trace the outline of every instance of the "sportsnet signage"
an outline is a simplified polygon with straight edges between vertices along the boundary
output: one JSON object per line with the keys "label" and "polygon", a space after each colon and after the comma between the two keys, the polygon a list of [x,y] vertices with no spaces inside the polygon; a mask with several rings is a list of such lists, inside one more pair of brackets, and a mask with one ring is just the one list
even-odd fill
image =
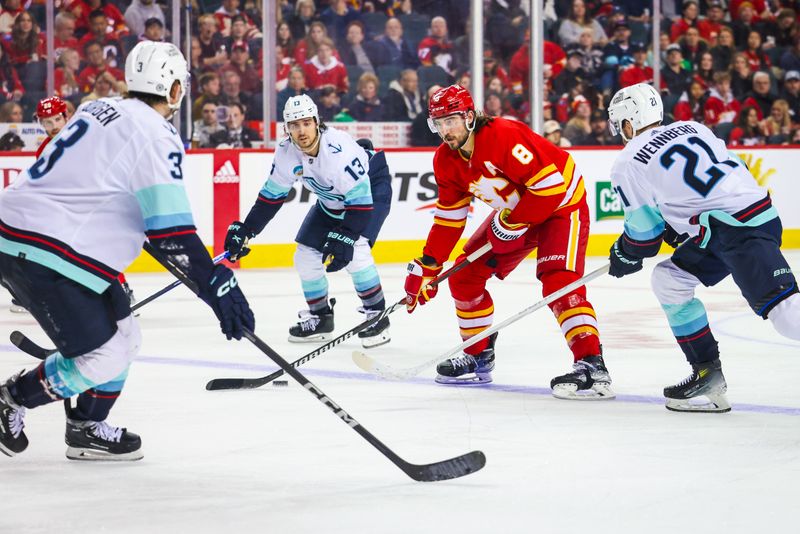
{"label": "sportsnet signage", "polygon": [[624,214],[622,204],[616,192],[613,188],[611,182],[605,181],[598,181],[595,185],[595,212],[596,216],[595,220],[599,221],[604,219],[623,218]]}

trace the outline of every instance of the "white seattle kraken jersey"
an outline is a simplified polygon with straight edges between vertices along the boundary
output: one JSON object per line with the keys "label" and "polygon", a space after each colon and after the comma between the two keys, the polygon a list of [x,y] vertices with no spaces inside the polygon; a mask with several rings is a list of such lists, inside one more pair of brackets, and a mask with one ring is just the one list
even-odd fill
{"label": "white seattle kraken jersey", "polygon": [[302,180],[304,186],[316,194],[323,210],[334,218],[343,218],[345,209],[351,206],[372,205],[371,185],[368,174],[369,168],[369,157],[362,147],[358,145],[352,137],[345,132],[329,127],[321,135],[318,155],[314,157],[304,154],[287,138],[281,142],[276,150],[273,166],[268,179],[259,194],[270,200],[279,200],[285,198],[295,181]]}
{"label": "white seattle kraken jersey", "polygon": [[147,232],[152,235],[168,228],[193,227],[193,219],[183,183],[182,163],[185,156],[183,145],[175,128],[150,106],[136,99],[101,99],[81,106],[65,127],[48,145],[39,159],[0,195],[0,252],[25,258],[46,266],[98,292],[102,292],[119,272],[123,270],[140,254]]}
{"label": "white seattle kraken jersey", "polygon": [[649,130],[631,140],[621,152],[612,168],[611,180],[623,204],[625,213],[625,233],[637,241],[646,241],[661,236],[665,221],[678,232],[696,236],[699,232],[699,226],[688,221],[692,217],[715,209],[732,215],[766,197],[767,190],[759,186],[742,161],[728,150],[724,142],[718,138],[705,126],[693,121],[681,121]]}

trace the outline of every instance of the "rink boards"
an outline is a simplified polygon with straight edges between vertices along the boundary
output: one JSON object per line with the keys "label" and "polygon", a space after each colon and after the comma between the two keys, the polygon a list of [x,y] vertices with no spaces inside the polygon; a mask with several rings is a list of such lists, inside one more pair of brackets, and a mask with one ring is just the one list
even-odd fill
{"label": "rink boards", "polygon": [[[274,153],[270,150],[194,150],[189,153],[184,163],[183,174],[199,234],[210,250],[221,252],[226,230],[231,221],[244,219],[271,169]],[[433,150],[397,149],[387,151],[387,159],[394,178],[392,210],[384,225],[374,252],[377,262],[402,262],[419,255],[432,222],[437,192],[432,166]],[[609,172],[619,148],[606,149],[570,149],[578,169],[583,174],[591,216],[591,232],[588,255],[604,256],[622,228],[622,206],[610,186]],[[796,177],[800,149],[784,147],[733,150],[748,164],[757,182],[769,189],[784,224],[784,248],[800,248],[800,210],[791,204],[800,196],[800,182]],[[296,183],[294,192],[265,231],[251,242],[254,251],[241,262],[244,268],[284,267],[292,265],[295,234],[315,196]],[[34,160],[31,155],[0,156],[0,169],[6,187]],[[469,236],[490,210],[481,201],[474,201],[464,235]],[[131,266],[131,271],[155,271],[158,267],[145,256]]]}

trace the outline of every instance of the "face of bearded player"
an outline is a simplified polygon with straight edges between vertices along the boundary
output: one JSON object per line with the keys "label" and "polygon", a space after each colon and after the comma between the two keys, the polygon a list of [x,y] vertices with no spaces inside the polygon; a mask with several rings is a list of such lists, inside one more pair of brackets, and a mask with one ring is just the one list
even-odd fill
{"label": "face of bearded player", "polygon": [[462,147],[467,141],[471,132],[467,127],[467,121],[473,123],[475,119],[473,112],[469,111],[451,115],[433,120],[433,124],[440,136],[450,149],[456,150]]}
{"label": "face of bearded player", "polygon": [[288,133],[296,145],[302,150],[311,150],[316,145],[318,133],[315,119],[309,117],[289,122],[286,127]]}
{"label": "face of bearded player", "polygon": [[52,138],[57,135],[66,124],[66,120],[63,114],[59,113],[60,114],[54,116],[41,119],[40,122],[41,125],[44,129],[48,137]]}

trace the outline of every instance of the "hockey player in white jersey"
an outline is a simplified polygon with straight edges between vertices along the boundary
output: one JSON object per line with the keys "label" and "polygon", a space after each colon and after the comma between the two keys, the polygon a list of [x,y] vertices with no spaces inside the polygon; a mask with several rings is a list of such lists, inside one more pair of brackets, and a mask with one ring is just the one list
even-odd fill
{"label": "hockey player in white jersey", "polygon": [[692,374],[682,382],[664,389],[666,408],[677,411],[728,412],[730,407],[725,395],[727,387],[721,368],[718,345],[711,331],[704,306],[693,294],[697,285],[713,286],[730,274],[754,312],[763,319],[769,319],[779,333],[791,339],[800,340],[800,297],[795,277],[779,249],[782,231],[781,221],[766,189],[759,186],[745,165],[704,125],[689,120],[662,126],[663,106],[659,93],[646,83],[623,88],[614,96],[608,109],[610,126],[614,133],[620,133],[626,145],[612,168],[611,181],[624,206],[624,231],[610,250],[610,274],[618,278],[642,269],[642,259],[656,255],[663,240],[677,248],[670,258],[659,263],[652,273],[652,287],[666,315],[672,331],[692,368]]}
{"label": "hockey player in white jersey", "polygon": [[[373,217],[373,198],[371,190],[369,156],[347,133],[328,127],[320,121],[317,106],[309,96],[301,95],[288,99],[283,112],[285,130],[288,136],[277,147],[269,176],[244,222],[234,221],[229,227],[224,246],[232,259],[249,254],[248,241],[260,233],[283,205],[295,181],[302,180],[304,186],[317,195],[318,201],[309,211],[296,237],[298,244],[293,262],[299,274],[308,309],[300,312],[300,321],[289,329],[289,342],[317,342],[331,339],[334,328],[333,299],[329,300],[326,273],[347,269],[363,305],[359,309],[369,320],[386,308],[379,277],[371,252],[371,246],[385,217]],[[358,334],[365,349],[390,342],[388,318],[383,319]]]}
{"label": "hockey player in white jersey", "polygon": [[[212,307],[227,338],[241,339],[243,327],[254,328],[254,317],[229,268],[214,265],[196,233],[183,181],[184,148],[176,129],[166,120],[178,109],[187,88],[188,66],[180,51],[172,44],[147,41],[139,43],[129,54],[125,68],[128,99],[100,99],[82,106],[23,176],[0,195],[0,281],[28,309],[59,350],[33,370],[15,375],[0,386],[0,451],[10,456],[23,452],[29,443],[23,429],[26,410],[60,400],[67,400],[67,458],[79,460],[136,460],[142,457],[140,437],[126,429],[110,426],[105,420],[124,386],[130,364],[140,346],[140,332],[126,296],[116,278],[139,254],[146,238],[158,252],[180,265],[199,286],[202,299]],[[74,407],[68,400],[77,395]]]}

